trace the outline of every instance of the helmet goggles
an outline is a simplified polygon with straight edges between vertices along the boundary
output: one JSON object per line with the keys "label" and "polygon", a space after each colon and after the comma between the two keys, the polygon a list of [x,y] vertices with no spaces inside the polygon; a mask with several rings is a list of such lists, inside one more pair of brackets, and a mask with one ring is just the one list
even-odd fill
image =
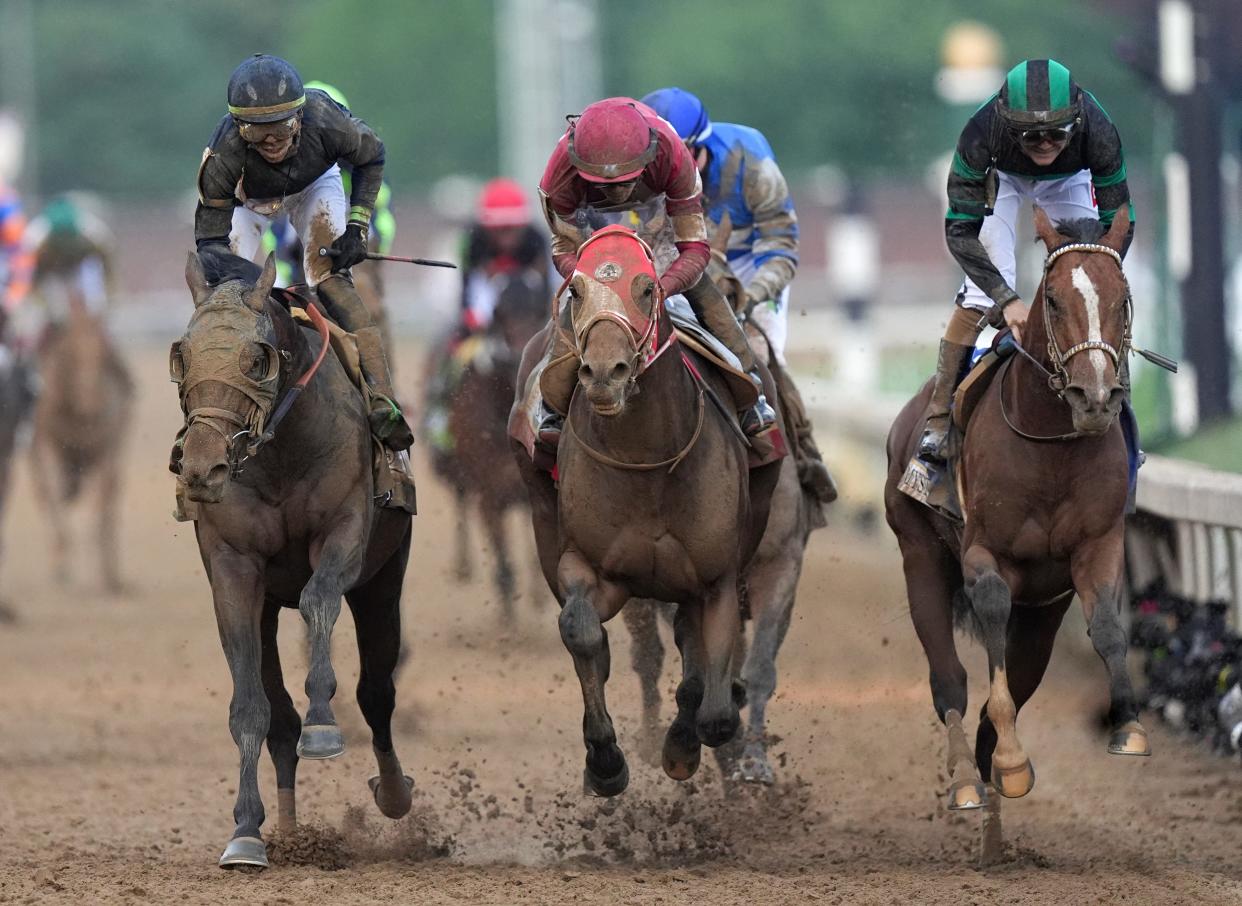
{"label": "helmet goggles", "polygon": [[250,144],[259,144],[270,137],[278,141],[284,141],[296,135],[300,122],[300,113],[286,119],[273,122],[266,122],[260,123],[250,122],[234,117],[234,121],[243,140]]}

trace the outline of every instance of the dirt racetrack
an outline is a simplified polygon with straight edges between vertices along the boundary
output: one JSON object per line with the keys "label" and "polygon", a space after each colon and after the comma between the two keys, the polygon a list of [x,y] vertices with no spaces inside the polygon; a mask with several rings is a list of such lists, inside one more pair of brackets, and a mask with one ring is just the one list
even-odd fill
{"label": "dirt racetrack", "polygon": [[[695,781],[680,786],[640,760],[634,742],[639,702],[624,627],[614,628],[610,704],[633,770],[630,789],[614,801],[582,798],[581,700],[570,660],[559,641],[551,596],[523,571],[519,626],[502,631],[485,569],[464,588],[451,581],[449,498],[424,470],[403,616],[410,657],[398,680],[396,745],[418,791],[413,815],[393,824],[378,813],[364,784],[374,767],[364,724],[351,697],[356,670],[348,610],[337,627],[338,715],[350,746],[344,758],[301,765],[298,837],[274,838],[275,782],[266,754],[260,765],[273,867],[260,875],[222,872],[215,862],[231,831],[237,755],[226,725],[230,684],[190,526],[174,523],[167,452],[179,419],[173,387],[166,382],[166,347],[131,349],[140,387],[121,534],[127,592],[117,600],[102,597],[82,530],[77,573],[64,586],[52,583],[43,559],[48,537],[22,468],[6,524],[0,593],[18,609],[20,621],[0,631],[0,903],[354,904],[371,903],[832,903],[921,904],[1242,903],[1242,793],[1237,766],[1173,736],[1149,718],[1155,754],[1150,760],[1110,757],[1094,717],[1106,693],[1104,667],[1063,638],[1043,687],[1021,717],[1019,729],[1039,775],[1033,794],[1003,808],[1010,858],[985,872],[975,868],[980,813],[952,816],[942,808],[944,735],[931,710],[925,663],[907,616],[895,547],[887,531],[869,539],[835,526],[815,534],[770,716],[780,776],[775,788],[741,790],[727,800],[710,757]],[[290,690],[303,708],[300,616],[284,613],[282,646]],[[971,648],[972,712],[983,702],[982,658]],[[666,660],[669,712],[675,654]],[[417,368],[401,360],[406,387]]]}

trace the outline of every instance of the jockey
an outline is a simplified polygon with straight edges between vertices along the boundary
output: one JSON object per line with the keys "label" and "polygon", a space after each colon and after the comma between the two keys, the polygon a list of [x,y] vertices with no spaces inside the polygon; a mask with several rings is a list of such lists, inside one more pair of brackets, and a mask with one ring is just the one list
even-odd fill
{"label": "jockey", "polygon": [[1092,94],[1076,85],[1067,68],[1053,59],[1035,59],[1015,65],[999,91],[972,115],[960,136],[948,178],[948,208],[945,225],[948,247],[966,275],[941,344],[926,426],[916,455],[932,462],[944,461],[952,395],[984,324],[1010,327],[1019,343],[1029,310],[1015,290],[1015,241],[1018,216],[1024,200],[1040,205],[1054,221],[1097,216],[1108,227],[1121,211],[1131,222],[1123,252],[1133,236],[1134,221],[1120,138],[1114,123]]}
{"label": "jockey", "polygon": [[490,325],[498,298],[497,278],[527,274],[548,292],[549,248],[545,236],[532,224],[529,199],[520,184],[508,178],[495,178],[485,184],[478,198],[476,218],[463,233],[460,258],[462,262],[461,318],[447,338],[432,354],[427,385],[427,402],[423,422],[424,431],[433,449],[447,454],[455,444],[449,428],[449,403],[463,371],[456,355],[466,338],[486,332]]}
{"label": "jockey", "polygon": [[463,245],[462,333],[467,334],[487,329],[497,300],[492,278],[529,271],[536,273],[547,284],[548,243],[544,236],[532,223],[528,197],[520,185],[511,179],[497,178],[488,182],[480,193],[476,222],[468,228]]}
{"label": "jockey", "polygon": [[51,201],[29,225],[26,242],[34,257],[33,289],[45,307],[52,324],[65,321],[73,295],[93,315],[103,315],[111,296],[113,237],[103,220],[71,195],[63,195]]}
{"label": "jockey", "polygon": [[759,328],[771,349],[771,368],[789,412],[790,429],[794,432],[802,481],[825,503],[833,501],[838,494],[816,445],[804,403],[787,370],[784,354],[788,324],[789,286],[797,268],[799,232],[797,218],[788,187],[765,137],[752,127],[711,121],[700,98],[680,88],[668,87],[650,93],[642,100],[670,123],[691,152],[702,177],[704,209],[710,233],[729,228],[727,259],[731,271],[741,282],[746,296],[744,316]]}
{"label": "jockey", "polygon": [[[650,200],[660,197],[672,225],[678,255],[660,279],[664,295],[684,294],[700,322],[734,354],[760,390],[758,403],[740,414],[741,427],[747,435],[756,435],[775,425],[775,414],[763,396],[755,358],[728,302],[704,273],[710,254],[702,208],[702,185],[694,160],[676,132],[648,106],[625,96],[596,101],[575,118],[558,142],[538,186],[545,216],[552,233],[553,262],[561,275],[567,278],[575,272],[578,246],[590,236],[589,216],[593,212],[627,212]],[[558,440],[564,416],[551,410],[566,407],[573,390],[570,386],[554,394],[560,398],[545,402],[539,433],[541,442],[553,448]],[[570,351],[558,331],[549,354],[553,359]]]}
{"label": "jockey", "polygon": [[[230,78],[228,93],[229,113],[221,119],[204,154],[197,178],[199,201],[195,219],[195,239],[200,249],[210,244],[230,245],[241,257],[256,258],[266,223],[283,209],[303,240],[306,278],[331,316],[355,336],[361,364],[374,393],[370,422],[372,431],[393,450],[407,449],[414,439],[395,401],[381,334],[354,288],[349,268],[365,260],[370,225],[382,182],[384,145],[370,128],[320,89],[305,90],[299,74],[288,62],[272,56],[256,54],[239,65]],[[342,183],[341,162],[353,169],[348,206]],[[333,257],[319,256],[318,248],[329,245],[337,254]]]}

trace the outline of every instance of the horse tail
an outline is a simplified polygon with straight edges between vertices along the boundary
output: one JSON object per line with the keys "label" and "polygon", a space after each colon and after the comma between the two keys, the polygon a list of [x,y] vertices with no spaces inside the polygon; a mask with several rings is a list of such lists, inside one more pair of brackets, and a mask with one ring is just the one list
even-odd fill
{"label": "horse tail", "polygon": [[963,585],[959,587],[953,592],[952,599],[953,620],[955,628],[965,632],[978,641],[983,642],[983,630]]}

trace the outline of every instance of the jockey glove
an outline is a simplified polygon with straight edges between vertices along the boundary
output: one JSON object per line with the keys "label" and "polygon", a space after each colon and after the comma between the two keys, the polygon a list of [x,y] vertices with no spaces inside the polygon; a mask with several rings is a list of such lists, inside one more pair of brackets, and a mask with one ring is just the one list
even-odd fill
{"label": "jockey glove", "polygon": [[334,258],[331,270],[334,274],[347,269],[365,260],[367,253],[367,239],[364,226],[357,223],[348,223],[344,233],[333,242],[332,247],[338,254]]}

